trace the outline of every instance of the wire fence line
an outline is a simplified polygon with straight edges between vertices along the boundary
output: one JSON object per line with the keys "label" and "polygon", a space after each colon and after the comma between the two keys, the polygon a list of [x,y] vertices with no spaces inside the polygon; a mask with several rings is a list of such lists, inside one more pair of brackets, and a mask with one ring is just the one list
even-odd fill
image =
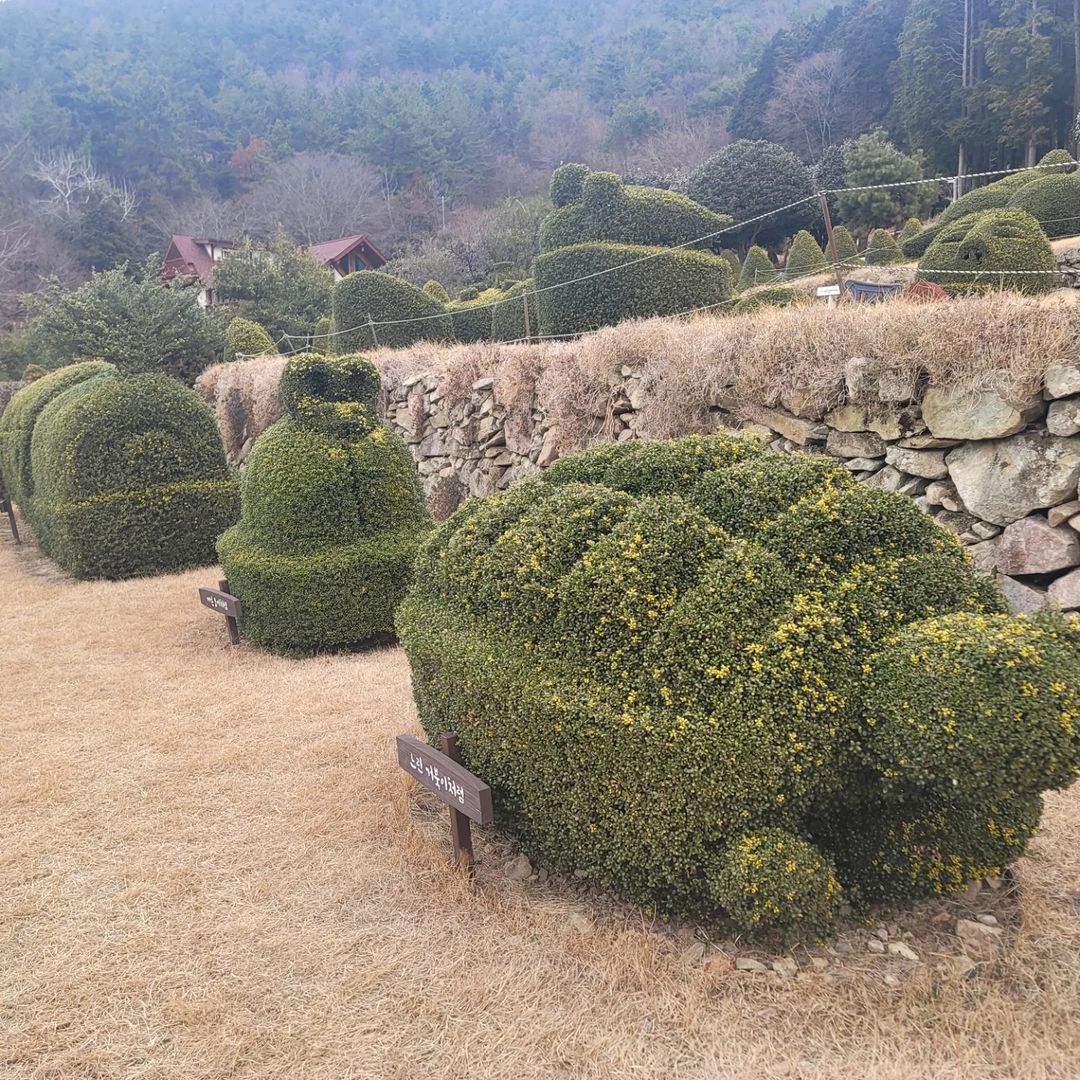
{"label": "wire fence line", "polygon": [[[1080,164],[1072,158],[1067,162],[929,178],[822,190],[795,201],[729,225],[689,241],[667,247],[607,268],[540,288],[534,288],[513,297],[505,297],[482,304],[470,305],[469,311],[492,309],[505,304],[527,303],[526,296],[532,297],[592,280],[663,257],[670,251],[698,247],[708,242],[830,196],[879,190],[887,190],[929,184],[944,184],[957,181],[1009,175],[1042,169],[1056,171]],[[451,317],[451,311],[431,315],[392,320],[374,320],[370,318],[355,326],[322,334],[304,335],[283,334],[274,345],[289,344],[290,354],[299,351],[293,343],[299,342],[306,348],[316,341],[327,340],[369,329],[421,323]],[[1052,219],[1042,224],[1061,223],[1068,220],[1080,220],[1080,214],[1066,218]],[[1058,271],[1027,271],[1031,273],[1046,274]],[[953,273],[979,273],[960,271],[949,271]]]}

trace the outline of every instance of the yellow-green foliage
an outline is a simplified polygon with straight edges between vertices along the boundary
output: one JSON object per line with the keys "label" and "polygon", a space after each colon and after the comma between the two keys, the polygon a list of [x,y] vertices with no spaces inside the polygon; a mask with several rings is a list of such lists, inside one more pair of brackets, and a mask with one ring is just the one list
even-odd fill
{"label": "yellow-green foliage", "polygon": [[739,289],[743,290],[775,281],[779,274],[768,253],[764,248],[755,245],[750,248],[742,265],[739,281]]}
{"label": "yellow-green foliage", "polygon": [[[491,338],[495,341],[520,341],[538,334],[538,297],[532,294],[535,284],[534,279],[530,278],[510,286],[504,295],[504,301],[491,307]],[[529,321],[527,326],[525,306],[527,302],[529,306]],[[525,294],[529,294],[527,300]]]}
{"label": "yellow-green foliage", "polygon": [[728,914],[744,928],[817,930],[829,922],[844,892],[852,900],[904,900],[961,887],[966,873],[995,874],[1020,854],[1037,821],[1040,792],[1069,784],[1080,768],[1080,625],[1007,616],[996,588],[976,576],[959,542],[902,496],[864,488],[833,462],[769,454],[748,440],[697,436],[667,443],[625,443],[565,458],[542,475],[483,502],[468,502],[430,536],[419,553],[417,578],[398,614],[399,631],[410,658],[420,716],[429,735],[457,731],[468,766],[494,786],[497,818],[531,853],[559,868],[577,870],[661,911]]}
{"label": "yellow-green foliage", "polygon": [[876,229],[870,235],[865,256],[865,262],[869,265],[886,265],[902,261],[903,257],[900,247],[895,237],[885,229]]}
{"label": "yellow-green foliage", "polygon": [[445,287],[439,282],[435,280],[428,280],[423,287],[423,291],[430,297],[440,303],[444,304],[448,304],[451,299]]}
{"label": "yellow-green foliage", "polygon": [[723,302],[731,295],[731,270],[726,260],[699,250],[644,247],[610,243],[589,243],[564,248],[539,256],[534,263],[535,284],[541,290],[569,280],[575,283],[538,294],[539,325],[541,334],[572,334],[585,332],[632,318],[672,314]]}
{"label": "yellow-green foliage", "polygon": [[13,396],[0,418],[0,490],[4,491],[26,511],[35,489],[31,468],[31,443],[35,425],[42,411],[52,400],[79,383],[89,379],[116,375],[116,367],[101,361],[88,361],[60,368],[24,387]]}
{"label": "yellow-green foliage", "polygon": [[690,243],[718,232],[731,222],[730,218],[708,210],[684,195],[658,188],[624,184],[622,178],[613,173],[592,172],[582,165],[564,165],[553,174],[551,190],[555,209],[540,226],[540,246],[542,252],[595,241],[650,246],[672,246]]}
{"label": "yellow-green foliage", "polygon": [[[366,270],[347,275],[333,287],[333,305],[337,352],[344,355],[362,349],[376,347],[402,348],[419,341],[454,341],[454,329],[451,317],[443,304],[404,280],[383,272]],[[370,328],[369,319],[375,324],[383,324]]]}
{"label": "yellow-green foliage", "polygon": [[949,223],[942,228],[918,265],[918,279],[936,282],[954,294],[1004,288],[1030,293],[1046,291],[1054,288],[1056,263],[1047,237],[1033,217],[1022,210],[989,210]]}
{"label": "yellow-green foliage", "polygon": [[737,252],[729,248],[721,250],[718,254],[728,262],[732,270],[732,281],[736,283],[739,279],[742,265]]}
{"label": "yellow-green foliage", "polygon": [[1055,238],[1074,235],[1080,231],[1080,177],[1075,174],[1064,174],[1050,173],[1023,186],[1013,195],[1008,204],[1011,209],[1023,210],[1031,214],[1040,224],[1049,237]]}
{"label": "yellow-green foliage", "polygon": [[806,230],[801,230],[794,239],[788,254],[786,265],[786,277],[790,279],[811,274],[825,269],[827,264],[823,251],[811,233]]}
{"label": "yellow-green foliage", "polygon": [[277,353],[277,349],[266,330],[256,322],[242,317],[235,317],[226,328],[224,359],[227,361]]}
{"label": "yellow-green foliage", "polygon": [[336,353],[336,339],[334,335],[334,323],[330,317],[323,317],[316,322],[312,347],[314,351],[324,355],[332,355]]}
{"label": "yellow-green foliage", "polygon": [[241,522],[221,537],[217,548],[231,588],[243,603],[242,634],[266,648],[287,653],[308,653],[357,647],[392,636],[394,611],[410,578],[417,545],[430,524],[413,461],[404,443],[377,419],[379,376],[373,365],[360,355],[331,359],[310,354],[290,359],[281,379],[280,394],[286,416],[259,437],[242,473],[243,511]]}
{"label": "yellow-green foliage", "polygon": [[195,393],[171,377],[147,374],[121,379],[107,372],[78,382],[50,400],[37,417],[31,441],[32,496],[24,507],[41,549],[77,577],[115,579],[169,572],[214,562],[214,540],[239,514],[239,491],[227,468],[221,442],[212,414]]}

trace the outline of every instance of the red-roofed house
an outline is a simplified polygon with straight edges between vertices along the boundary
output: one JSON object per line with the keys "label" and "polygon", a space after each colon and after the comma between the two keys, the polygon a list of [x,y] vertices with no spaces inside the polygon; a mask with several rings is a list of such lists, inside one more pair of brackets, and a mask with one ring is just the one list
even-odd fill
{"label": "red-roofed house", "polygon": [[225,251],[234,249],[238,246],[235,242],[207,239],[202,239],[181,235],[172,235],[166,251],[162,269],[162,279],[167,281],[177,277],[193,278],[200,283],[199,304],[204,307],[211,306],[215,301],[213,287],[213,269]]}
{"label": "red-roofed house", "polygon": [[[199,303],[204,307],[213,305],[216,299],[213,287],[213,270],[225,252],[239,247],[236,242],[194,238],[181,235],[172,235],[167,249],[162,269],[162,280],[170,280],[178,276],[194,279],[200,284]],[[332,271],[335,281],[354,271],[380,268],[388,262],[380,250],[362,233],[353,236],[312,245],[308,250],[312,257]]]}
{"label": "red-roofed house", "polygon": [[315,259],[332,270],[336,281],[354,271],[379,269],[386,264],[387,260],[381,251],[362,233],[343,239],[315,244],[308,249]]}

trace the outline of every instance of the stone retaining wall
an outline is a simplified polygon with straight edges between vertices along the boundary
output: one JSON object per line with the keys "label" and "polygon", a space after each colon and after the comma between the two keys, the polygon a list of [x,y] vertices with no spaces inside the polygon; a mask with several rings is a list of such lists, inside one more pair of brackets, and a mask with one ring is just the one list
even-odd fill
{"label": "stone retaining wall", "polygon": [[[733,389],[719,391],[709,403],[710,429],[748,431],[782,452],[826,453],[843,461],[862,483],[911,496],[924,511],[961,537],[981,571],[996,577],[1015,610],[1030,612],[1051,601],[1066,610],[1080,610],[1080,503],[1076,497],[1080,472],[1080,368],[1063,364],[1049,369],[1040,391],[1020,400],[989,391],[965,392],[924,386],[897,377],[867,360],[856,358],[846,364],[844,404],[826,412],[790,391],[773,407],[738,400]],[[444,517],[468,496],[485,496],[550,465],[568,447],[541,411],[499,401],[492,378],[478,378],[466,400],[450,404],[437,375],[414,375],[389,389],[386,419],[409,444],[436,516]],[[649,437],[640,416],[645,391],[639,372],[624,367],[603,410],[594,417],[595,442]]]}

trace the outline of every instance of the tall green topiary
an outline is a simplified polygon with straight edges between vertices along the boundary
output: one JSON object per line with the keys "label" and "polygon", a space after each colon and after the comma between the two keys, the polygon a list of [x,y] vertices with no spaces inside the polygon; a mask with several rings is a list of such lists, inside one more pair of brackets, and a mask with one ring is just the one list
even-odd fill
{"label": "tall green topiary", "polygon": [[903,256],[900,246],[894,236],[885,229],[876,229],[870,235],[865,256],[865,260],[868,265],[886,265],[903,261]]}
{"label": "tall green topiary", "polygon": [[334,335],[334,324],[331,317],[323,317],[316,322],[312,343],[313,351],[326,355],[332,355],[336,353],[336,339]]}
{"label": "tall green topiary", "polygon": [[228,361],[278,353],[277,349],[269,335],[257,322],[241,317],[235,317],[229,324],[226,330],[225,341],[224,360]]}
{"label": "tall green topiary", "polygon": [[790,279],[808,275],[824,270],[827,265],[824,253],[811,233],[803,229],[795,237],[788,254],[785,270],[785,276]]}
{"label": "tall green topiary", "polygon": [[[571,246],[539,256],[534,263],[534,275],[538,293],[539,329],[543,335],[578,334],[628,319],[679,313],[722,303],[731,296],[731,270],[726,260],[703,251],[601,243]],[[564,287],[549,288],[564,282],[574,282]]]}
{"label": "tall green topiary", "polygon": [[372,347],[404,348],[420,340],[442,342],[454,340],[453,321],[443,304],[404,280],[382,272],[365,270],[347,275],[334,286],[333,305],[337,350],[341,355]]}
{"label": "tall green topiary", "polygon": [[710,211],[684,195],[664,189],[624,184],[622,178],[613,173],[592,172],[583,166],[568,165],[556,170],[552,180],[552,198],[556,208],[540,225],[540,245],[542,253],[587,242],[605,242],[651,246],[676,246],[711,237],[730,223],[731,218]]}
{"label": "tall green topiary", "polygon": [[932,281],[954,293],[977,292],[1005,288],[1031,293],[1048,291],[1056,285],[1056,261],[1047,238],[1034,218],[1021,210],[992,210],[981,212],[948,224],[942,228],[918,265],[918,279]]}
{"label": "tall green topiary", "polygon": [[741,274],[742,265],[737,252],[729,247],[721,250],[718,254],[727,261],[732,270],[732,281],[737,282]]}
{"label": "tall green topiary", "polygon": [[[853,236],[847,226],[839,226],[833,229],[833,238],[836,248],[836,254],[840,262],[849,262],[858,258],[858,249]],[[832,259],[832,251],[827,245],[824,253],[828,258]]]}
{"label": "tall green topiary", "polygon": [[244,605],[240,631],[256,644],[281,653],[305,653],[353,648],[386,638],[393,633],[393,614],[410,578],[417,545],[430,524],[414,463],[404,443],[377,419],[377,404],[380,382],[376,368],[361,355],[329,359],[311,354],[290,359],[278,388],[286,416],[259,437],[242,473],[243,517],[219,539],[218,551],[231,588]]}
{"label": "tall green topiary", "polygon": [[759,246],[754,246],[749,249],[743,263],[738,284],[741,291],[759,285],[775,282],[779,276],[779,272],[774,265],[767,251]]}
{"label": "tall green topiary", "polygon": [[41,413],[50,402],[70,388],[86,380],[114,376],[118,373],[113,365],[100,361],[87,361],[60,368],[24,387],[13,396],[0,418],[0,487],[27,513],[34,490],[34,481],[31,468],[31,444],[35,426]]}
{"label": "tall green topiary", "polygon": [[[491,307],[491,339],[495,341],[517,342],[538,334],[538,298],[533,293],[535,286],[535,280],[530,278],[512,285],[505,293],[502,301]],[[526,303],[528,307],[528,321],[526,317]]]}
{"label": "tall green topiary", "polygon": [[76,577],[116,579],[169,572],[214,562],[214,540],[239,514],[239,491],[226,466],[223,448],[212,414],[194,392],[168,376],[146,375],[118,378],[107,372],[79,381],[49,401],[36,420],[31,441],[32,495],[24,508],[42,550]]}
{"label": "tall green topiary", "polygon": [[429,736],[456,731],[468,767],[493,785],[497,819],[538,859],[583,874],[661,911],[728,916],[744,929],[817,931],[831,921],[841,900],[893,902],[954,891],[969,878],[995,874],[1019,857],[1038,820],[1041,791],[1067,786],[1080,770],[1080,622],[1007,616],[996,588],[976,575],[959,542],[904,497],[859,486],[835,462],[767,453],[749,440],[697,436],[665,443],[624,443],[564,458],[544,474],[483,502],[465,503],[420,549],[417,578],[397,615],[421,719]]}
{"label": "tall green topiary", "polygon": [[923,230],[923,223],[920,218],[912,217],[905,222],[899,233],[897,238],[898,242],[901,246],[908,241],[919,235]]}

